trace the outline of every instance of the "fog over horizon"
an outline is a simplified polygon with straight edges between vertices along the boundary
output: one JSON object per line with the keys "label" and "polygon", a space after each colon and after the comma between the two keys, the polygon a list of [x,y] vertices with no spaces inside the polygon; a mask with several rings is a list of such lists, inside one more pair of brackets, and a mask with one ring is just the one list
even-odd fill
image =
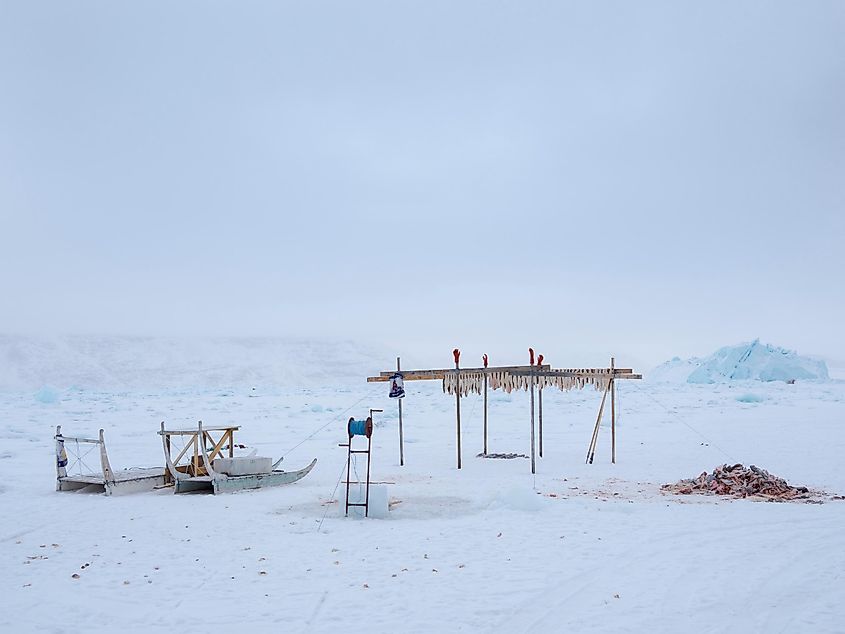
{"label": "fog over horizon", "polygon": [[473,366],[482,352],[510,364],[534,346],[556,366],[604,365],[611,354],[644,370],[676,355],[688,358],[754,338],[845,366],[843,270],[845,257],[845,4],[838,2],[641,3],[499,2],[356,3],[200,2],[126,4],[0,2],[0,333],[50,337],[68,334],[177,337],[258,336],[355,340],[372,343],[433,365],[447,365],[452,347],[461,346]]}

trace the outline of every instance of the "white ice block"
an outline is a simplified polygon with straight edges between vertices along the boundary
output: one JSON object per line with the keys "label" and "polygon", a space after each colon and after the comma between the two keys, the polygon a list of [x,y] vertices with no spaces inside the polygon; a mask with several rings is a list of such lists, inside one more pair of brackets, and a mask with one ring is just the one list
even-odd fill
{"label": "white ice block", "polygon": [[[387,485],[371,485],[369,491],[369,511],[367,517],[374,519],[387,519],[389,511],[389,490]],[[350,487],[349,498],[349,503],[364,503],[365,499],[365,485],[352,484]],[[365,507],[349,507],[349,517],[364,517]],[[345,510],[344,497],[340,497],[340,509],[342,515]]]}
{"label": "white ice block", "polygon": [[269,473],[272,469],[272,460],[270,457],[251,456],[247,457],[218,458],[213,461],[213,469],[218,472],[226,475],[233,476],[251,475]]}

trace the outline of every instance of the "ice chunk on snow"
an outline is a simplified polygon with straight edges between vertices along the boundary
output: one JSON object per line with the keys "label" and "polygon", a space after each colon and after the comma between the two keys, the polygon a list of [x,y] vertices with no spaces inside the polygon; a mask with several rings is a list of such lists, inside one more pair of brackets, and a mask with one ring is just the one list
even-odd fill
{"label": "ice chunk on snow", "polygon": [[658,381],[681,382],[704,384],[735,380],[781,381],[800,380],[829,380],[828,369],[823,361],[801,356],[792,351],[762,343],[757,339],[752,342],[723,347],[708,357],[702,359],[696,358],[682,360],[677,357],[657,367],[653,372],[651,378]]}
{"label": "ice chunk on snow", "polygon": [[[389,491],[388,486],[371,484],[369,490],[369,505],[367,517],[373,519],[387,519],[389,512]],[[350,496],[349,500],[351,504],[364,503],[365,499],[365,486],[352,485],[349,492]],[[349,517],[364,517],[364,507],[349,507]],[[345,511],[345,505],[342,498],[339,505],[342,513]]]}
{"label": "ice chunk on snow", "polygon": [[52,404],[58,402],[60,395],[58,390],[49,386],[43,386],[34,396],[35,400],[41,403],[48,404]]}
{"label": "ice chunk on snow", "polygon": [[765,397],[758,395],[750,393],[746,393],[735,398],[738,402],[747,403],[759,403],[764,401]]}
{"label": "ice chunk on snow", "polygon": [[824,362],[800,356],[795,352],[764,344],[756,340],[748,344],[743,344],[721,348],[703,362],[686,380],[690,383],[713,383],[720,380],[736,380],[751,379],[764,381],[789,380],[828,379],[828,372]]}
{"label": "ice chunk on snow", "polygon": [[541,509],[542,505],[541,497],[531,487],[513,487],[499,492],[495,500],[494,505],[512,510],[533,512]]}

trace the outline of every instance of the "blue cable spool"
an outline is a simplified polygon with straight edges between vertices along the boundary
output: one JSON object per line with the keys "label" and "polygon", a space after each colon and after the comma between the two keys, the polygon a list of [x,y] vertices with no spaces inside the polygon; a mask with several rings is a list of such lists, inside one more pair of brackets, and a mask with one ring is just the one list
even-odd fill
{"label": "blue cable spool", "polygon": [[372,419],[369,417],[365,420],[355,420],[354,418],[350,418],[348,422],[348,434],[350,438],[356,435],[370,437],[372,433],[373,427]]}

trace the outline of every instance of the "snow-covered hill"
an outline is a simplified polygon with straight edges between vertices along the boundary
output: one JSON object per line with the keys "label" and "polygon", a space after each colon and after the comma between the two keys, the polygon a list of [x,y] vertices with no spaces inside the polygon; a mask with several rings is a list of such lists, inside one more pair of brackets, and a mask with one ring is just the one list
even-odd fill
{"label": "snow-covered hill", "polygon": [[283,386],[312,385],[326,381],[358,381],[389,363],[394,354],[376,346],[341,340],[265,338],[180,338],[73,336],[47,338],[0,335],[0,390],[38,389],[46,385],[61,389],[72,387],[108,389],[187,387]]}
{"label": "snow-covered hill", "polygon": [[676,357],[660,365],[650,373],[649,378],[656,381],[699,383],[712,383],[735,380],[783,381],[800,380],[829,380],[828,370],[824,361],[798,355],[797,352],[761,343],[758,339],[753,342],[724,347],[705,358],[697,358],[681,359]]}

